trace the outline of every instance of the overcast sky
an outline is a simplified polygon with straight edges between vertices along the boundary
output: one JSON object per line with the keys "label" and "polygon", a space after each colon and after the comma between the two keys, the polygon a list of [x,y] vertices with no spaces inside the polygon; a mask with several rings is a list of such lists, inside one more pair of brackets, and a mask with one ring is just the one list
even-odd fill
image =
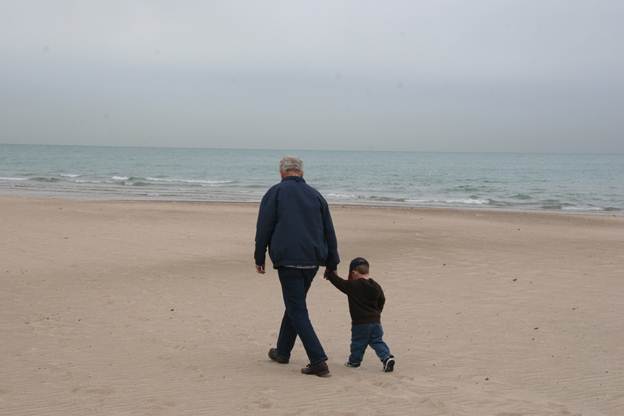
{"label": "overcast sky", "polygon": [[624,0],[567,0],[279,1],[134,1],[0,0],[0,143],[34,143],[204,147],[348,149],[448,151],[609,152],[624,152]]}

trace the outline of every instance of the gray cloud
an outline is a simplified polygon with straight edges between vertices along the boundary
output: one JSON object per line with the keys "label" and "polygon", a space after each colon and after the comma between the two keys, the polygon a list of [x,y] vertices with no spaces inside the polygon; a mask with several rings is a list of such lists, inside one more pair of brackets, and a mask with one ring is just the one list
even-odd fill
{"label": "gray cloud", "polygon": [[623,37],[624,6],[619,1],[519,1],[483,0],[472,2],[442,0],[423,2],[322,1],[314,2],[128,2],[28,1],[0,5],[0,121],[0,142],[231,147],[362,148],[384,150],[624,152],[622,112],[624,105],[624,54],[618,43]]}

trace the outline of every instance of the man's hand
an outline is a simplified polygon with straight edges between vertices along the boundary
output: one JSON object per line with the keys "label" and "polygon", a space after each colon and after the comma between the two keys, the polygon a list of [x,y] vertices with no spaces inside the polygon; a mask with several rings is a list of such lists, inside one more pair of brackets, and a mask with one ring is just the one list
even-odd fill
{"label": "man's hand", "polygon": [[260,274],[265,274],[265,266],[264,264],[262,265],[256,265],[256,272]]}
{"label": "man's hand", "polygon": [[337,274],[336,271],[337,270],[332,270],[328,268],[326,268],[324,274],[324,278],[327,280],[329,277]]}

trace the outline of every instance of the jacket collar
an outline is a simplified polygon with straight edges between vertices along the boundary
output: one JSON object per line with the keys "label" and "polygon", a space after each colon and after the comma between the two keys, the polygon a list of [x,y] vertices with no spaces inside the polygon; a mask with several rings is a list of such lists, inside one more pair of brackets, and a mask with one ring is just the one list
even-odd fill
{"label": "jacket collar", "polygon": [[283,177],[282,182],[285,181],[292,180],[298,182],[304,182],[305,184],[305,180],[302,178],[304,177],[296,176],[288,176],[284,178]]}

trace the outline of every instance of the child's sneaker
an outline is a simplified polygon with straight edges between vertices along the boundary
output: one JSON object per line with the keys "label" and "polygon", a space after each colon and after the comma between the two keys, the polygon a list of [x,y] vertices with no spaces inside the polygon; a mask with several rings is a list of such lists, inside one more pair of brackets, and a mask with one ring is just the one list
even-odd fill
{"label": "child's sneaker", "polygon": [[391,355],[390,357],[383,361],[383,371],[386,372],[393,372],[395,363],[394,356]]}
{"label": "child's sneaker", "polygon": [[352,363],[348,361],[344,364],[347,367],[352,368],[356,368],[360,367],[360,363]]}

